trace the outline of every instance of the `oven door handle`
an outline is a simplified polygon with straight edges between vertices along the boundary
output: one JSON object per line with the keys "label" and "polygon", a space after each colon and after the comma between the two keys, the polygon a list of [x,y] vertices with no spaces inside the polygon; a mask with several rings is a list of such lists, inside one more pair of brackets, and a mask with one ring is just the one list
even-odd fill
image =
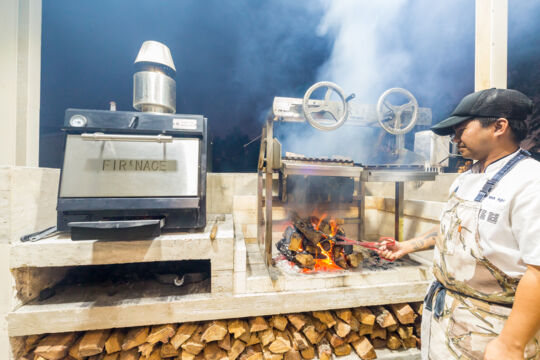
{"label": "oven door handle", "polygon": [[115,141],[138,142],[148,142],[169,143],[173,141],[173,137],[169,135],[157,134],[159,135],[134,135],[112,134],[106,134],[99,132],[94,133],[82,133],[81,136],[83,140],[88,141]]}

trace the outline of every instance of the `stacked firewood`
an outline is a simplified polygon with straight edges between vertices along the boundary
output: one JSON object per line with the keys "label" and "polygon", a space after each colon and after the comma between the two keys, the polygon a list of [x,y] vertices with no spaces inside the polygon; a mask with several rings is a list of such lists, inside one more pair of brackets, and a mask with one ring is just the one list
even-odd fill
{"label": "stacked firewood", "polygon": [[326,311],[224,320],[218,320],[199,323],[168,324],[149,327],[89,331],[82,333],[67,333],[29,336],[25,338],[24,354],[18,360],[164,360],[309,360],[313,359],[328,360],[334,355],[343,356],[355,351],[361,359],[376,359],[376,348],[394,349],[419,347],[421,303],[411,303]]}

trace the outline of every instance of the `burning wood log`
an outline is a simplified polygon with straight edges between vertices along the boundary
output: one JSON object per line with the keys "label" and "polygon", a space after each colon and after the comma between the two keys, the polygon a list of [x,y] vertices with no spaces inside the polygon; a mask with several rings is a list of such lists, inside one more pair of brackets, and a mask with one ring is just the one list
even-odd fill
{"label": "burning wood log", "polygon": [[303,247],[303,237],[297,232],[293,232],[291,235],[289,246],[289,250],[297,252],[300,251]]}
{"label": "burning wood log", "polygon": [[345,256],[349,265],[353,268],[357,268],[363,261],[363,256],[362,254],[358,252],[359,253],[353,253]]}

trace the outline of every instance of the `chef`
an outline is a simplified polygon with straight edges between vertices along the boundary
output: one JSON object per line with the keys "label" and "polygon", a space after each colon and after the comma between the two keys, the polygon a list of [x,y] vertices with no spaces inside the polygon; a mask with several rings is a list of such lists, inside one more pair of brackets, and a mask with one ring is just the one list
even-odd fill
{"label": "chef", "polygon": [[525,120],[532,111],[532,102],[528,97],[516,90],[493,88],[475,92],[464,97],[450,117],[431,128],[437,135],[450,135],[464,158],[476,160],[471,169],[457,177],[449,191],[449,199],[442,212],[439,226],[419,237],[390,246],[382,245],[379,251],[385,258],[399,258],[410,252],[427,249],[434,246],[434,281],[425,299],[421,338],[423,359],[506,359],[540,359],[540,164],[519,147],[527,131]]}

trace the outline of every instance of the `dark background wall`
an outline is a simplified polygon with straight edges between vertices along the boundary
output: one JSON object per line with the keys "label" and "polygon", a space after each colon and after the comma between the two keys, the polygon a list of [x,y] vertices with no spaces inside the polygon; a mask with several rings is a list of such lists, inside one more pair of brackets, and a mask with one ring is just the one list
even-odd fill
{"label": "dark background wall", "polygon": [[[464,95],[474,90],[474,1],[458,0],[436,5],[428,0],[376,2],[384,5],[375,8],[371,2],[339,2],[296,0],[251,1],[247,0],[163,0],[150,2],[141,0],[92,1],[56,0],[43,2],[40,166],[60,168],[62,149],[61,129],[65,108],[107,109],[110,100],[117,101],[118,110],[132,110],[132,84],[133,62],[143,41],[156,40],[165,43],[171,50],[177,70],[177,112],[203,114],[209,119],[210,138],[212,142],[214,171],[254,171],[259,148],[257,142],[243,146],[260,133],[263,118],[275,96],[301,97],[311,84],[321,79],[337,81],[349,91],[363,94],[362,100],[373,101],[386,86],[402,86],[412,90],[421,106],[432,107],[434,122],[442,120]],[[520,89],[540,103],[540,33],[536,21],[540,6],[530,1],[509,4],[509,87]],[[382,75],[364,80],[358,69]],[[368,44],[372,41],[374,50],[369,52]],[[353,39],[346,38],[352,28]]]}

